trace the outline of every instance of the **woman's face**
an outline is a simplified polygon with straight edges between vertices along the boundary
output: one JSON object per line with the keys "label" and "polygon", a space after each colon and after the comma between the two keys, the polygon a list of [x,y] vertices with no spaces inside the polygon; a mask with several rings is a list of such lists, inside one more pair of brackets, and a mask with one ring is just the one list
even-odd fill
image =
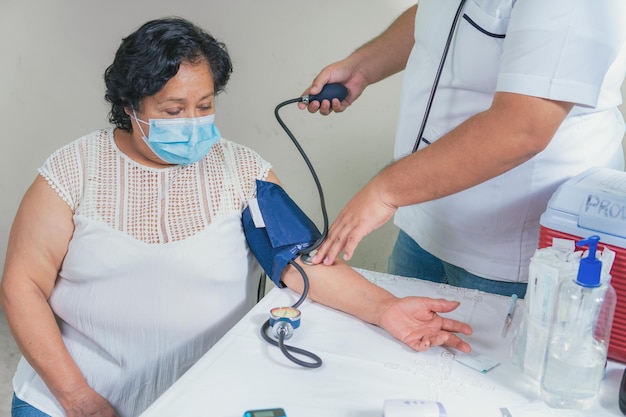
{"label": "woman's face", "polygon": [[[143,98],[140,103],[140,108],[136,113],[136,117],[146,122],[150,119],[193,118],[214,114],[214,80],[209,65],[205,60],[194,65],[187,62],[181,63],[178,73],[164,85],[162,89],[154,95]],[[142,131],[145,136],[149,137],[149,125],[139,122],[132,117],[132,109],[126,109],[130,112],[133,129],[131,135],[134,149],[142,156],[153,163],[161,165],[168,165],[154,154],[142,139]]]}
{"label": "woman's face", "polygon": [[208,63],[202,60],[199,64],[182,63],[177,74],[165,84],[161,91],[152,96],[143,98],[141,102],[139,118],[146,121],[151,118],[189,118],[206,116],[214,113],[214,81]]}

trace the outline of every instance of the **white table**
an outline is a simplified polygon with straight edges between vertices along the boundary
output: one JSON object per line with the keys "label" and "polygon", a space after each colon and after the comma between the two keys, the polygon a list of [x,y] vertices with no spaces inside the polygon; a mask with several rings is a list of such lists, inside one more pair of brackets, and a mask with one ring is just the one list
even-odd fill
{"label": "white table", "polygon": [[609,362],[599,399],[593,408],[583,413],[548,409],[541,400],[537,382],[525,375],[510,361],[510,345],[522,314],[516,314],[506,338],[501,336],[503,321],[509,306],[510,298],[418,280],[359,270],[370,280],[397,295],[422,295],[461,301],[461,306],[449,316],[467,322],[473,326],[474,334],[466,338],[476,352],[501,362],[497,367],[486,373],[480,373],[454,360],[451,352],[439,347],[420,353],[411,350],[379,328],[362,322],[350,316],[307,300],[300,307],[302,314],[301,326],[287,343],[319,355],[325,363],[319,369],[307,369],[294,364],[284,357],[278,348],[268,344],[260,336],[260,328],[272,307],[293,305],[299,295],[287,289],[273,289],[206,354],[144,413],[141,417],[214,417],[241,417],[245,410],[283,407],[289,417],[381,417],[384,399],[400,398],[440,401],[445,407],[449,417],[502,417],[501,408],[507,408],[512,417],[537,416],[622,416],[618,406],[618,391],[624,367],[621,363]]}

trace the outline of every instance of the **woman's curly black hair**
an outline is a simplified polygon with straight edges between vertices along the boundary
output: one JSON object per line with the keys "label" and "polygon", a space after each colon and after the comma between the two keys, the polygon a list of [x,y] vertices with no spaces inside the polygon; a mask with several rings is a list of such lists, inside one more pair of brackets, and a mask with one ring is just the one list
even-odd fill
{"label": "woman's curly black hair", "polygon": [[105,70],[104,78],[106,87],[105,100],[112,104],[108,120],[117,127],[126,131],[132,131],[130,118],[124,111],[125,107],[137,109],[142,98],[158,93],[170,79],[176,75],[182,62],[198,63],[204,61],[208,62],[214,79],[215,96],[223,90],[232,72],[232,63],[225,45],[197,26],[183,18],[174,17],[153,20],[146,23],[123,40],[115,55],[114,62]]}

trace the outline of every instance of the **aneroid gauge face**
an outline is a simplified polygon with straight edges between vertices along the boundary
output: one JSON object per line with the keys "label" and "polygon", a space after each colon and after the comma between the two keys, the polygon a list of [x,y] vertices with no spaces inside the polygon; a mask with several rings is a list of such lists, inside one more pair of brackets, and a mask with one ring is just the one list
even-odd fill
{"label": "aneroid gauge face", "polygon": [[272,309],[271,308],[270,312],[272,316],[277,319],[282,318],[287,318],[292,319],[299,318],[301,314],[299,310],[293,307],[276,307]]}

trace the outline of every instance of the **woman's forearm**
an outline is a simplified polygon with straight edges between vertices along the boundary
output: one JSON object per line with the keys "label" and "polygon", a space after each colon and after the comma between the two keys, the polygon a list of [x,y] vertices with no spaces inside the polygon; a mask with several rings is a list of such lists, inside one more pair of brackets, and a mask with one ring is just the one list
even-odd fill
{"label": "woman's forearm", "polygon": [[[86,381],[64,345],[59,328],[51,309],[43,294],[35,288],[29,288],[28,283],[11,283],[3,282],[1,301],[8,323],[18,347],[25,358],[40,376],[60,403],[65,407],[71,403],[76,395],[88,388]],[[5,275],[2,281],[12,281]]]}
{"label": "woman's forearm", "polygon": [[[384,289],[370,282],[344,262],[338,261],[333,266],[318,265],[312,266],[306,265],[297,260],[298,264],[304,269],[308,277],[310,286],[308,295],[309,299],[352,315],[366,322],[380,326],[380,318],[389,305],[397,298]],[[300,293],[303,291],[303,278],[294,267],[290,266],[285,269],[281,280],[291,289]]]}
{"label": "woman's forearm", "polygon": [[9,238],[3,276],[0,285],[0,302],[5,312],[9,326],[20,350],[26,359],[44,381],[58,400],[64,407],[72,402],[76,394],[90,390],[83,376],[67,350],[61,336],[60,330],[48,301],[73,232],[72,214],[68,206],[40,175],[38,175],[24,197],[14,221]]}

